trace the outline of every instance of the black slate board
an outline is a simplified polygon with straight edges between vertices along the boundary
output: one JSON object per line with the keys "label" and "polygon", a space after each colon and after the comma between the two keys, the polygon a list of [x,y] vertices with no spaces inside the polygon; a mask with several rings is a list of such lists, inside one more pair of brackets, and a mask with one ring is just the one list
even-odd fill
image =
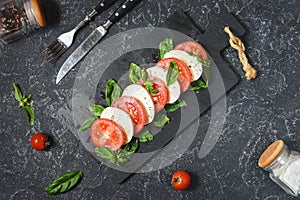
{"label": "black slate board", "polygon": [[[189,36],[202,44],[208,53],[209,53],[217,67],[217,69],[213,68],[211,69],[212,77],[216,70],[219,72],[223,81],[226,92],[228,92],[233,86],[237,84],[240,78],[221,57],[220,52],[229,45],[227,36],[222,29],[226,26],[230,26],[231,30],[238,36],[241,36],[245,34],[245,30],[237,20],[229,13],[224,13],[219,16],[216,21],[211,23],[214,26],[211,26],[203,33],[199,30],[190,17],[186,13],[178,12],[170,16],[162,26],[163,27],[178,31]],[[140,151],[145,152],[150,152],[161,148],[166,145],[175,137],[174,132],[174,128],[164,127],[164,134],[159,134],[155,136],[155,140],[149,144],[140,146]],[[195,120],[215,103],[219,98],[212,100],[208,90],[202,90],[201,94],[197,94],[200,111],[197,115],[193,116],[194,121]],[[113,184],[117,183],[121,183],[131,175],[131,173],[122,172],[110,168],[107,170],[108,176],[108,181]],[[178,129],[175,125],[178,123],[171,121],[173,122],[166,125],[167,126],[173,126]],[[137,169],[145,164],[146,163],[137,163]],[[186,127],[193,122],[191,121],[184,126]],[[220,94],[220,98],[225,94]],[[178,120],[175,116],[174,120]],[[178,113],[174,115],[179,115]]]}

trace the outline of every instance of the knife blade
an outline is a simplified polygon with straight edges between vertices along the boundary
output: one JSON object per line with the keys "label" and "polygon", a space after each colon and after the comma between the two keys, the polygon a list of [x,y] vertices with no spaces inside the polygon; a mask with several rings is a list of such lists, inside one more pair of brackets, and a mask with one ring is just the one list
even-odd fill
{"label": "knife blade", "polygon": [[56,78],[56,84],[58,84],[68,73],[77,63],[89,53],[92,49],[106,34],[109,27],[120,19],[134,8],[141,0],[125,0],[116,10],[103,25],[96,28],[81,44],[66,60],[61,67]]}

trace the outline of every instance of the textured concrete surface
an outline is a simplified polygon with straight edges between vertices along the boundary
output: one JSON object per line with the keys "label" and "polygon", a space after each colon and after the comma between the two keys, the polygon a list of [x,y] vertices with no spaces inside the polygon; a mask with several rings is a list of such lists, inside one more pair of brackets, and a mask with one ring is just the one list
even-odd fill
{"label": "textured concrete surface", "polygon": [[[227,11],[235,15],[248,31],[243,38],[251,64],[258,69],[258,77],[250,82],[243,79],[227,96],[226,122],[218,142],[210,154],[201,160],[198,156],[203,139],[203,134],[198,134],[190,148],[173,165],[154,172],[134,175],[121,185],[108,184],[107,168],[95,159],[83,146],[76,135],[76,127],[72,127],[72,117],[70,111],[73,85],[77,67],[63,80],[63,84],[56,86],[55,80],[59,67],[76,46],[96,27],[101,24],[113,8],[99,16],[77,35],[75,43],[66,54],[54,64],[41,66],[40,52],[44,48],[61,33],[70,29],[95,5],[96,1],[44,0],[43,5],[49,23],[47,27],[38,31],[23,39],[7,45],[0,43],[0,108],[1,112],[0,121],[1,126],[0,145],[1,152],[0,177],[0,199],[123,199],[293,199],[271,181],[266,173],[257,167],[257,159],[267,145],[277,139],[283,139],[290,148],[299,151],[300,113],[300,84],[299,80],[300,38],[300,4],[297,0],[283,1],[240,1],[234,0],[212,1],[181,1],[177,0],[155,1],[144,0],[128,15],[110,29],[108,37],[129,29],[157,25],[163,22],[175,11],[186,11],[203,31],[220,12]],[[46,194],[43,189],[59,175],[67,171],[76,169],[82,170],[84,175],[82,180],[72,191],[53,197]],[[24,93],[33,93],[32,105],[37,115],[34,127],[29,127],[25,117],[13,97],[12,83],[19,83]],[[184,169],[190,172],[193,178],[191,187],[187,191],[177,192],[170,185],[171,174],[177,169]],[[47,151],[39,152],[32,150],[29,144],[30,136],[37,131],[47,133],[54,143]],[[238,74],[243,77],[243,73],[235,50],[228,48],[222,54]],[[210,119],[210,110],[201,119],[199,126],[204,129],[208,126]]]}

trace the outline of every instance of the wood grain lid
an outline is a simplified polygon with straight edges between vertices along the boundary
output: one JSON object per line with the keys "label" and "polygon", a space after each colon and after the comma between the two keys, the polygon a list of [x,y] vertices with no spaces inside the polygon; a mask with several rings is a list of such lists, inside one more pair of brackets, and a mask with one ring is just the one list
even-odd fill
{"label": "wood grain lid", "polygon": [[282,140],[278,140],[274,142],[262,153],[262,154],[259,159],[258,162],[259,167],[264,168],[270,165],[280,154],[284,148],[284,142]]}
{"label": "wood grain lid", "polygon": [[35,17],[38,23],[41,27],[45,27],[46,26],[46,22],[43,11],[42,10],[40,5],[39,0],[31,0],[31,4],[34,12]]}

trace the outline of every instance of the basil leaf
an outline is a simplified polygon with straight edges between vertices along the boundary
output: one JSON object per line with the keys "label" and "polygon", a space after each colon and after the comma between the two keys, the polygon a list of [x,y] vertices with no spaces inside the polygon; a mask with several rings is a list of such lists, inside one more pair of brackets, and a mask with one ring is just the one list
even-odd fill
{"label": "basil leaf", "polygon": [[168,38],[166,39],[159,44],[159,58],[162,59],[163,59],[164,55],[168,52],[172,50],[173,50],[174,46],[173,41],[171,38]]}
{"label": "basil leaf", "polygon": [[153,84],[152,81],[146,81],[144,84],[144,85],[148,91],[152,94],[157,94],[158,92],[159,91],[153,88]]}
{"label": "basil leaf", "polygon": [[100,117],[102,113],[105,108],[104,107],[100,105],[95,104],[93,105],[89,105],[88,108],[91,114],[95,116],[96,117]]}
{"label": "basil leaf", "polygon": [[133,154],[138,148],[138,140],[136,138],[132,138],[132,139],[129,143],[124,146],[124,150],[123,153],[127,156],[129,156]]}
{"label": "basil leaf", "polygon": [[148,73],[144,70],[146,69],[142,69],[141,67],[134,63],[131,63],[130,66],[129,74],[129,78],[132,83],[137,83],[141,78],[145,83],[148,77]]}
{"label": "basil leaf", "polygon": [[140,134],[139,139],[140,142],[148,142],[153,140],[154,138],[151,132],[147,129],[148,130],[146,130],[142,133]]}
{"label": "basil leaf", "polygon": [[168,69],[166,77],[167,85],[168,86],[173,84],[177,81],[178,75],[178,67],[175,61],[172,61],[170,64],[169,68]]}
{"label": "basil leaf", "polygon": [[110,78],[107,82],[106,89],[106,99],[108,106],[112,106],[111,105],[115,99],[119,98],[121,96],[122,90],[116,82],[115,80],[111,79]]}
{"label": "basil leaf", "polygon": [[14,83],[13,85],[14,91],[14,96],[17,101],[21,101],[23,98],[22,92],[21,91],[18,85]]}
{"label": "basil leaf", "polygon": [[95,150],[96,155],[101,158],[105,159],[112,163],[116,163],[116,155],[113,151],[106,147],[96,147]]}
{"label": "basil leaf", "polygon": [[202,63],[203,69],[204,74],[206,81],[207,86],[210,79],[210,66],[211,62],[208,60],[203,60],[200,56],[189,53],[192,56],[196,57],[199,63],[200,61],[201,65]]}
{"label": "basil leaf", "polygon": [[156,127],[161,127],[163,126],[170,121],[170,117],[169,119],[165,114],[160,114],[151,124]]}
{"label": "basil leaf", "polygon": [[80,132],[81,130],[81,132],[89,128],[91,125],[98,117],[92,116],[94,117],[90,117],[86,120],[85,121],[79,129]]}
{"label": "basil leaf", "polygon": [[71,171],[63,174],[60,176],[45,188],[45,192],[46,192],[51,195],[54,195],[65,192],[72,188],[78,182],[82,176],[82,172],[78,170],[74,170],[76,171]]}
{"label": "basil leaf", "polygon": [[28,119],[30,126],[33,126],[34,124],[34,110],[29,106],[31,105],[28,105],[24,106],[24,112]]}
{"label": "basil leaf", "polygon": [[205,83],[205,82],[201,80],[198,80],[191,83],[191,89],[189,90],[194,90],[194,91],[202,89],[204,89],[208,88],[208,83]]}
{"label": "basil leaf", "polygon": [[165,107],[166,112],[173,112],[184,106],[186,106],[186,102],[184,101],[176,101],[175,103],[171,104],[167,104]]}

